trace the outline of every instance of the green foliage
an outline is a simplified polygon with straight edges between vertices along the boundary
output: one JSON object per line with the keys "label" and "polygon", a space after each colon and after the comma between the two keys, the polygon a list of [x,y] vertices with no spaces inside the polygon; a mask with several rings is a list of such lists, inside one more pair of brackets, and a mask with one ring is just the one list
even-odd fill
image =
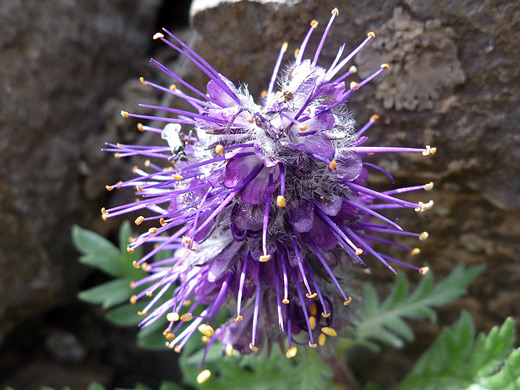
{"label": "green foliage", "polygon": [[404,274],[399,274],[397,283],[393,290],[383,303],[380,303],[374,287],[370,284],[364,284],[364,306],[358,313],[354,321],[353,339],[343,340],[343,349],[353,344],[361,344],[375,351],[380,349],[379,345],[373,342],[375,341],[387,344],[396,348],[401,348],[405,341],[412,341],[414,337],[412,329],[404,320],[426,317],[432,321],[436,321],[436,313],[431,309],[448,303],[465,293],[466,288],[484,269],[480,266],[466,269],[462,266],[457,266],[448,277],[434,285],[432,274],[427,274],[412,293],[408,294],[408,283]]}
{"label": "green foliage", "polygon": [[[143,310],[147,303],[141,302],[134,304],[128,303],[131,296],[137,293],[139,289],[134,290],[129,286],[131,281],[140,279],[146,276],[146,272],[133,266],[133,262],[139,260],[142,256],[141,248],[137,248],[134,253],[129,253],[126,249],[130,239],[134,235],[127,220],[121,226],[119,234],[119,248],[103,237],[93,232],[77,226],[73,226],[72,233],[73,241],[76,247],[82,254],[80,262],[98,269],[117,278],[113,280],[81,292],[77,295],[81,300],[94,304],[99,304],[105,309],[111,309],[106,314],[106,318],[113,323],[122,326],[137,326],[143,318],[136,313]],[[138,346],[149,349],[164,349],[164,337],[159,329],[165,327],[165,322],[158,321],[152,325],[138,332]],[[160,257],[155,260],[161,260],[169,255],[168,251],[161,251]]]}
{"label": "green foliage", "polygon": [[185,347],[180,359],[180,363],[184,378],[187,383],[197,389],[226,390],[241,390],[245,389],[252,390],[313,390],[330,389],[330,382],[332,375],[330,368],[321,360],[316,351],[305,347],[299,349],[297,356],[288,360],[278,347],[274,347],[270,354],[264,352],[259,354],[241,355],[235,352],[233,356],[222,356],[222,349],[216,346],[210,349],[206,358],[205,367],[210,369],[212,373],[212,378],[202,385],[194,381],[200,370],[200,364],[204,351],[196,348],[196,344],[191,339]]}
{"label": "green foliage", "polygon": [[396,387],[396,390],[435,390],[439,389],[448,390],[520,390],[520,349],[511,351],[514,345],[515,331],[513,319],[508,318],[501,328],[496,327],[491,330],[489,335],[481,334],[475,339],[475,327],[471,318],[467,313],[463,313],[461,319],[451,327],[445,328],[431,346],[418,361],[408,377]]}

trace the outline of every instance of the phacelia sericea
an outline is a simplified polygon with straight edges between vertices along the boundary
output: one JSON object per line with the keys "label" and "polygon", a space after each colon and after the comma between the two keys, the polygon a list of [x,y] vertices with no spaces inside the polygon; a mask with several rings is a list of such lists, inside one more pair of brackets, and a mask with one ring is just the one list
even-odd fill
{"label": "phacelia sericea", "polygon": [[[238,88],[166,28],[153,36],[187,58],[209,78],[205,93],[180,78],[170,69],[153,59],[152,64],[178,84],[165,87],[140,78],[144,84],[182,99],[192,107],[193,111],[144,104],[140,106],[177,115],[176,117],[139,115],[123,111],[122,116],[167,123],[162,129],[138,124],[139,130],[160,133],[165,145],[150,146],[109,144],[106,149],[118,157],[145,156],[144,167],[134,167],[136,178],[111,185],[108,189],[130,187],[137,190],[138,201],[101,211],[104,219],[142,210],[135,224],[149,224],[149,229],[128,245],[129,251],[149,242],[154,247],[135,264],[149,274],[131,285],[139,291],[130,301],[150,300],[139,314],[145,317],[140,326],[145,327],[162,318],[169,320],[165,334],[167,346],[179,352],[194,333],[201,332],[208,349],[217,338],[223,343],[224,352],[230,354],[234,349],[244,353],[255,352],[272,342],[280,342],[281,334],[288,342],[281,342],[289,358],[297,354],[297,345],[322,346],[327,337],[337,335],[333,325],[334,309],[351,301],[344,282],[335,275],[335,268],[342,263],[353,262],[365,266],[365,261],[375,258],[395,273],[393,265],[409,267],[424,275],[428,267],[415,267],[376,250],[373,243],[396,246],[415,254],[420,250],[395,242],[390,238],[404,235],[423,240],[429,235],[404,231],[397,223],[381,214],[387,209],[411,208],[421,212],[432,207],[433,201],[413,203],[395,196],[406,192],[432,189],[433,183],[379,192],[366,186],[369,170],[377,170],[389,175],[383,168],[363,160],[375,153],[411,152],[429,156],[437,150],[428,145],[423,148],[366,146],[366,132],[378,118],[375,114],[359,129],[345,106],[353,94],[390,67],[384,64],[365,80],[346,84],[345,80],[357,71],[347,63],[376,35],[372,33],[345,58],[343,44],[328,69],[316,64],[338,11],[334,9],[316,51],[307,59],[306,46],[318,23],[314,21],[291,63],[281,72],[281,64],[289,44],[282,44],[267,90],[262,93],[261,103],[256,103],[244,86]],[[217,315],[226,306],[235,316],[215,330]],[[200,383],[211,375],[201,363]],[[153,261],[161,251],[171,251],[172,255]]]}

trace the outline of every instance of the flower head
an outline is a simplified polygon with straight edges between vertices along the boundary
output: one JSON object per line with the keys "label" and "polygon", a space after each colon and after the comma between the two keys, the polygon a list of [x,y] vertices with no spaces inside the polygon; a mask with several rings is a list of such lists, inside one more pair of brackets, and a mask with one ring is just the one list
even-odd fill
{"label": "flower head", "polygon": [[[435,153],[435,148],[365,147],[365,132],[378,119],[375,115],[360,129],[344,106],[355,92],[388,68],[385,64],[361,82],[344,83],[356,71],[355,66],[345,70],[350,60],[375,36],[372,32],[350,55],[343,57],[344,44],[328,69],[316,64],[337,12],[335,8],[315,54],[306,60],[306,44],[318,23],[313,22],[291,65],[278,77],[287,43],[283,44],[267,90],[262,95],[262,102],[257,104],[244,87],[238,88],[168,30],[154,36],[182,54],[210,78],[206,93],[196,89],[156,60],[151,62],[183,87],[168,88],[140,79],[143,83],[183,99],[193,107],[193,111],[146,105],[141,106],[176,114],[176,118],[121,113],[125,116],[167,122],[163,129],[139,124],[138,129],[162,134],[165,144],[160,146],[138,146],[111,144],[106,148],[121,157],[138,155],[148,157],[143,169],[134,168],[137,178],[119,183],[108,188],[134,187],[141,197],[139,201],[102,211],[105,218],[140,210],[144,212],[135,223],[148,223],[151,228],[128,246],[129,252],[146,243],[153,243],[156,247],[136,263],[150,274],[133,285],[146,287],[133,298],[134,302],[148,296],[152,297],[142,314],[146,316],[141,325],[146,326],[163,317],[170,321],[165,333],[168,346],[180,351],[190,336],[199,330],[210,346],[217,337],[223,341],[227,352],[237,349],[243,352],[257,351],[265,343],[279,338],[280,330],[287,334],[289,358],[296,354],[295,344],[307,343],[312,347],[323,344],[327,336],[334,336],[333,312],[339,297],[345,306],[352,300],[333,272],[337,264],[351,261],[363,265],[373,257],[394,272],[393,263],[425,273],[425,269],[411,266],[374,249],[374,242],[398,246],[415,254],[419,251],[394,242],[387,237],[399,235],[415,236],[422,241],[428,234],[406,232],[394,221],[380,214],[386,208],[409,208],[424,212],[433,204],[401,200],[395,195],[409,191],[431,189],[431,184],[379,192],[366,187],[369,169],[388,172],[364,159],[374,153],[413,152],[427,155]],[[236,305],[234,318],[215,331],[215,321],[221,307]],[[152,260],[160,251],[173,250],[173,256],[162,260]],[[278,78],[279,91],[274,88]]]}

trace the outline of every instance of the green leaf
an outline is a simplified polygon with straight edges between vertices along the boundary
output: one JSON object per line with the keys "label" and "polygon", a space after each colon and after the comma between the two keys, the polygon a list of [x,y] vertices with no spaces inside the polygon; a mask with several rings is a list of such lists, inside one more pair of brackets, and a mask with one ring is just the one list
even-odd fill
{"label": "green leaf", "polygon": [[177,384],[173,382],[167,381],[163,381],[165,382],[161,382],[161,384],[159,388],[159,390],[183,390],[183,388]]}
{"label": "green leaf", "polygon": [[127,301],[133,293],[133,289],[130,287],[128,279],[123,278],[119,278],[114,280],[81,292],[77,296],[84,301],[95,304],[101,304],[104,309],[107,309]]}
{"label": "green leaf", "polygon": [[109,321],[117,325],[122,326],[134,326],[139,324],[144,318],[140,316],[136,313],[143,310],[146,304],[139,302],[135,304],[127,304],[116,308],[107,312],[106,317]]}
{"label": "green leaf", "polygon": [[373,286],[369,284],[364,285],[364,306],[354,320],[353,340],[344,345],[363,344],[379,351],[380,347],[376,344],[366,342],[371,340],[387,344],[396,348],[401,348],[405,341],[411,341],[414,337],[412,329],[403,319],[407,319],[427,317],[434,322],[437,317],[432,308],[446,304],[464,294],[466,287],[484,270],[481,266],[465,269],[461,266],[457,266],[448,277],[434,285],[431,274],[427,274],[412,294],[408,294],[408,283],[403,273],[399,274],[397,284],[391,293],[383,303],[379,303],[376,292]]}
{"label": "green leaf", "polygon": [[89,384],[87,388],[87,390],[106,390],[106,388],[102,385],[98,383],[94,382],[90,384]]}
{"label": "green leaf", "polygon": [[201,357],[204,351],[200,349],[194,353],[188,353],[193,349],[195,344],[190,345],[189,341],[181,355],[180,362],[184,377],[188,383],[198,389],[225,390],[241,390],[245,389],[252,390],[313,390],[330,389],[332,373],[330,369],[319,357],[315,351],[304,348],[300,349],[298,355],[292,359],[287,359],[278,347],[274,347],[270,355],[263,353],[248,355],[240,355],[236,353],[231,357],[222,355],[222,349],[215,345],[210,349],[206,358],[204,367],[210,369],[212,376],[208,381],[201,385],[197,383],[195,379],[200,370]]}
{"label": "green leaf", "polygon": [[75,225],[72,227],[72,237],[75,247],[84,255],[80,259],[81,263],[97,268],[108,274],[115,276],[123,276],[123,270],[120,259],[121,258],[121,254],[117,247],[103,237],[93,232]]}
{"label": "green leaf", "polygon": [[515,332],[514,323],[511,317],[507,319],[501,328],[494,327],[488,335],[480,334],[475,340],[475,327],[469,314],[463,313],[460,320],[452,326],[444,329],[431,346],[417,362],[408,377],[397,386],[395,390],[434,390],[438,389],[449,390],[520,390],[520,348],[510,352],[514,345]]}

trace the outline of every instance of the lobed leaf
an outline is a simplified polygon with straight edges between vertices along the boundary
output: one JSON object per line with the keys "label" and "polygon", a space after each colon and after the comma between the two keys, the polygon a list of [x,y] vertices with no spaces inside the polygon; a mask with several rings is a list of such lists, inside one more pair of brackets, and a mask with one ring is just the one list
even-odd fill
{"label": "lobed leaf", "polygon": [[408,290],[408,283],[404,274],[399,274],[397,284],[385,301],[380,304],[374,287],[370,284],[364,285],[364,306],[359,315],[354,321],[354,342],[371,346],[375,351],[381,348],[375,343],[365,343],[370,340],[387,344],[400,349],[406,341],[412,341],[414,337],[412,329],[404,320],[409,319],[426,317],[433,321],[437,318],[432,308],[446,304],[464,294],[466,288],[483,270],[482,266],[465,269],[461,266],[457,266],[448,277],[434,285],[431,274],[426,275],[414,291],[409,295]]}
{"label": "lobed leaf", "polygon": [[396,390],[434,390],[438,389],[453,390],[520,390],[520,348],[511,352],[514,345],[515,332],[514,323],[511,318],[506,319],[501,328],[494,327],[488,335],[481,334],[475,339],[475,327],[469,314],[463,313],[459,321],[453,325],[444,329],[431,346],[417,362],[407,378],[396,386]]}

